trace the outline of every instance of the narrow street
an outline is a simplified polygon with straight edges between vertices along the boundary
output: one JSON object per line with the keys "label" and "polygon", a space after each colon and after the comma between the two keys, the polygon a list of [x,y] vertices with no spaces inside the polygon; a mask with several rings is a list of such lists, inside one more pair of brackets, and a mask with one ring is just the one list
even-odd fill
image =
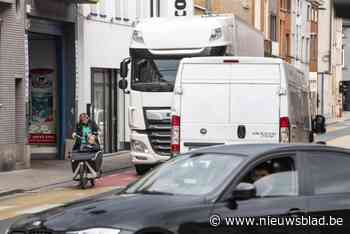
{"label": "narrow street", "polygon": [[[31,214],[69,203],[78,200],[84,199],[105,193],[117,191],[136,179],[138,178],[134,169],[129,168],[118,172],[111,173],[98,180],[95,188],[91,188],[84,190],[82,190],[77,187],[76,182],[68,182],[45,187],[41,189],[35,190],[0,198],[0,232],[1,234],[5,232],[5,228],[17,217],[24,214]],[[328,127],[327,134],[317,138],[318,141],[327,141],[328,145],[344,147],[350,147],[350,119],[347,119],[342,122],[335,123]]]}
{"label": "narrow street", "polygon": [[124,187],[129,183],[137,179],[136,173],[133,169],[129,169],[103,177],[96,182],[96,186],[93,188],[89,188],[85,190],[78,188],[76,182],[69,182],[46,187],[42,189],[30,191],[1,198],[0,199],[0,233],[3,234],[10,223],[17,217],[22,215],[35,213],[66,204],[75,201],[95,196],[100,194],[114,192]]}

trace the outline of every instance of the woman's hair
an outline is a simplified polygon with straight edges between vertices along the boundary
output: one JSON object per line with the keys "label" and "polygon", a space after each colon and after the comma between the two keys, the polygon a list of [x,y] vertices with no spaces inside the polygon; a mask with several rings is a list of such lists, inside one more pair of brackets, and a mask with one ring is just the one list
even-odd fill
{"label": "woman's hair", "polygon": [[89,117],[87,113],[81,113],[79,116],[79,122],[82,122],[82,120],[84,117],[88,119],[89,119]]}

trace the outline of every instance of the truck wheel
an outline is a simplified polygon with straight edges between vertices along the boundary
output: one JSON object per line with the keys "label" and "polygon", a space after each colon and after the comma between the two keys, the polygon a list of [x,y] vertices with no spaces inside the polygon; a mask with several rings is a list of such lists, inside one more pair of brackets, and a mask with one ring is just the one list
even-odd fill
{"label": "truck wheel", "polygon": [[135,165],[135,168],[138,175],[144,175],[147,171],[151,169],[151,166],[147,165]]}

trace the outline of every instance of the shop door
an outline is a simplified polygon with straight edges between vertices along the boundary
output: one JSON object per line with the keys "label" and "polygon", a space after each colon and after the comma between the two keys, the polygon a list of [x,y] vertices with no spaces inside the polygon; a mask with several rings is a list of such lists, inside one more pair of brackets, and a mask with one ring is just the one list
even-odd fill
{"label": "shop door", "polygon": [[92,84],[92,117],[99,127],[101,131],[100,139],[105,153],[110,153],[118,151],[118,143],[117,130],[118,126],[117,115],[117,70],[113,69],[101,69],[95,68],[91,70]]}

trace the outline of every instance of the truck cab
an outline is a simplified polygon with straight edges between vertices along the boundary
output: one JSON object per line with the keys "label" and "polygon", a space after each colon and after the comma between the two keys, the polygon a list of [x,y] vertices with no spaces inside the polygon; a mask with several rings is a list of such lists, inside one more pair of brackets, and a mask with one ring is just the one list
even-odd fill
{"label": "truck cab", "polygon": [[[219,16],[201,16],[166,18],[152,18],[141,21],[135,26],[132,36],[130,48],[130,57],[122,62],[120,75],[126,79],[130,67],[130,81],[123,80],[120,85],[130,96],[130,102],[128,112],[129,120],[131,152],[132,160],[138,173],[142,174],[155,165],[169,159],[171,155],[171,108],[174,86],[180,60],[187,57],[210,56],[222,56],[227,54],[244,53],[259,56],[263,56],[264,49],[263,45],[264,41],[262,34],[249,26],[233,15],[223,15]],[[238,32],[252,34],[250,43],[240,38]]]}

